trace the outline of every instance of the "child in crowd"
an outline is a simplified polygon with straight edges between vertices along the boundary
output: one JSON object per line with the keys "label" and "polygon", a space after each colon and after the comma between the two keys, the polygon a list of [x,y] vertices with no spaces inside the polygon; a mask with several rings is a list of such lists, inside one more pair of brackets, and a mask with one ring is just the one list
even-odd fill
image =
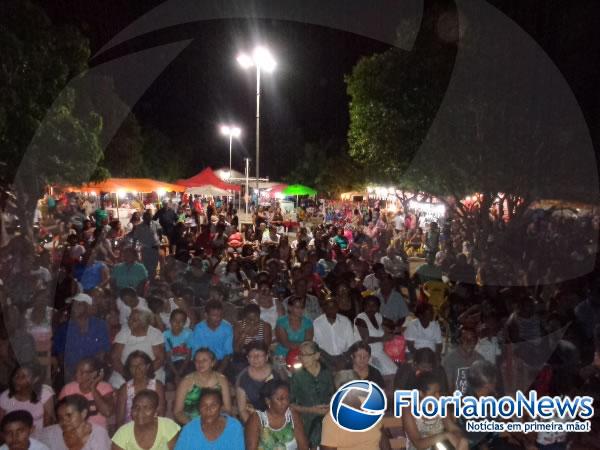
{"label": "child in crowd", "polygon": [[[439,416],[431,419],[422,417],[418,418],[414,417],[410,411],[410,407],[405,407],[402,416],[403,427],[408,438],[407,446],[407,450],[411,450],[433,448],[441,448],[436,444],[449,442],[456,450],[468,450],[468,442],[455,422],[449,417],[443,418]],[[435,374],[431,372],[422,372],[417,377],[416,388],[419,390],[421,399],[430,396],[440,397],[441,393],[441,386]],[[449,448],[446,444],[443,448]]]}
{"label": "child in crowd", "polygon": [[[177,385],[182,378],[189,373],[191,356],[191,351],[188,342],[192,334],[191,329],[185,326],[188,321],[187,314],[182,309],[176,309],[171,312],[169,323],[170,327],[163,332],[165,342],[166,360],[166,379],[167,383]],[[168,387],[172,389],[173,385]]]}
{"label": "child in crowd", "polygon": [[4,445],[0,446],[0,450],[49,450],[48,447],[39,441],[31,437],[31,435],[34,429],[33,424],[33,417],[28,411],[22,410],[17,410],[9,413],[4,416],[0,424],[0,430],[4,441]]}

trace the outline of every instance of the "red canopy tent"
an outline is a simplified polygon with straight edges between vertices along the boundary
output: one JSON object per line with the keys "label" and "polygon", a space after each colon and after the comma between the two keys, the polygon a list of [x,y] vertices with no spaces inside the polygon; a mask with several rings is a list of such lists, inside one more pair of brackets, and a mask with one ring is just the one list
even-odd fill
{"label": "red canopy tent", "polygon": [[288,185],[286,184],[279,184],[275,185],[270,189],[269,194],[271,197],[275,197],[275,195],[282,192]]}
{"label": "red canopy tent", "polygon": [[238,185],[227,183],[220,179],[211,168],[207,167],[199,173],[190,178],[186,179],[177,180],[176,184],[189,188],[200,187],[209,185],[221,189],[238,192],[242,190]]}

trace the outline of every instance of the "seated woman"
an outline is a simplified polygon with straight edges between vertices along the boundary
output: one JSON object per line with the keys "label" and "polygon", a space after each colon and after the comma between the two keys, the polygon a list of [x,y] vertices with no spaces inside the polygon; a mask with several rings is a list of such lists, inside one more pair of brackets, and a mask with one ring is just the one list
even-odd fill
{"label": "seated woman", "polygon": [[[415,417],[411,414],[410,407],[404,407],[402,413],[402,418],[403,428],[408,438],[407,446],[407,450],[420,450],[432,448],[437,448],[438,443],[448,442],[457,450],[467,450],[469,446],[467,439],[463,437],[462,432],[458,426],[451,417],[442,418],[441,416],[433,418]],[[441,387],[434,374],[429,372],[425,372],[417,376],[416,388],[420,391],[420,395],[421,399],[427,396],[434,396],[439,398],[441,394]]]}
{"label": "seated woman", "polygon": [[294,296],[288,302],[288,314],[279,318],[275,330],[276,339],[278,343],[275,351],[275,355],[281,357],[285,357],[290,350],[299,348],[300,344],[306,341],[312,341],[314,334],[314,330],[311,321],[304,315],[305,303],[305,298]]}
{"label": "seated woman", "polygon": [[249,304],[244,307],[242,311],[241,318],[234,326],[233,332],[234,336],[233,342],[234,352],[238,354],[242,353],[247,345],[253,342],[263,342],[269,345],[272,340],[272,329],[269,324],[260,318],[260,307],[255,304]]}
{"label": "seated woman", "polygon": [[260,307],[260,319],[269,324],[271,328],[275,328],[278,318],[282,316],[284,312],[281,303],[274,296],[270,279],[258,281],[256,294],[252,302],[256,304]]}
{"label": "seated woman", "polygon": [[[332,419],[330,414],[326,414],[323,420],[320,450],[376,450],[390,448],[386,436],[382,433],[383,425],[381,421],[372,428],[366,431],[357,433],[343,429],[336,424]],[[337,373],[334,378],[336,389],[351,381],[355,380],[355,372],[351,370],[344,370]],[[359,409],[366,399],[351,392],[345,398],[344,403]]]}
{"label": "seated woman", "polygon": [[369,296],[365,298],[363,303],[364,311],[356,316],[355,325],[363,341],[371,346],[371,364],[381,372],[384,376],[395,374],[397,366],[384,351],[384,342],[387,338],[388,334],[383,327],[383,316],[379,313],[380,303],[379,297],[374,296]]}
{"label": "seated woman", "polygon": [[414,389],[416,385],[416,378],[418,374],[426,372],[432,372],[440,385],[442,393],[449,393],[448,382],[445,370],[439,363],[435,353],[429,347],[425,347],[418,350],[414,353],[412,362],[407,362],[399,364],[397,373],[395,374],[393,385],[395,390]]}
{"label": "seated woman", "polygon": [[301,415],[305,431],[309,441],[310,448],[317,448],[321,441],[321,428],[323,416],[328,413],[331,398],[335,391],[331,372],[319,362],[320,353],[315,343],[311,341],[305,341],[299,347],[299,354],[302,367],[293,374],[291,380],[291,394],[292,408]]}
{"label": "seated woman", "polygon": [[212,351],[207,348],[201,348],[196,351],[193,359],[195,371],[187,375],[180,383],[176,391],[173,413],[176,420],[181,424],[186,424],[199,415],[199,411],[198,407],[202,393],[205,389],[213,389],[221,392],[221,407],[225,413],[231,412],[231,395],[228,381],[224,375],[214,370],[216,363],[216,357]]}
{"label": "seated woman", "polygon": [[204,388],[200,395],[198,405],[199,415],[184,426],[176,443],[175,450],[195,450],[199,449],[220,450],[245,450],[243,427],[237,419],[223,413],[223,399],[221,391],[216,389]]}
{"label": "seated woman", "polygon": [[229,260],[226,266],[225,273],[220,278],[221,284],[228,290],[228,300],[233,303],[239,303],[243,298],[243,293],[244,289],[250,290],[250,284],[246,275],[241,269],[238,261],[234,258]]}
{"label": "seated woman", "polygon": [[108,434],[105,428],[87,421],[89,408],[89,403],[83,396],[75,394],[65,397],[59,401],[57,408],[58,424],[47,427],[42,430],[39,435],[39,440],[53,450],[90,450],[109,449],[112,445]]}
{"label": "seated woman", "polygon": [[154,391],[146,389],[138,392],[133,399],[131,414],[133,421],[122,426],[117,430],[112,439],[112,450],[134,450],[147,449],[160,450],[164,449],[173,450],[175,445],[180,428],[178,424],[169,418],[161,417],[159,410],[159,404],[160,400],[158,394]]}
{"label": "seated woman", "polygon": [[36,430],[40,430],[45,426],[49,426],[55,422],[54,407],[54,392],[51,387],[42,383],[42,375],[40,367],[36,365],[23,365],[14,369],[10,377],[9,388],[0,395],[0,419],[7,413],[17,410],[24,410],[29,412],[32,416],[34,420],[34,426]]}
{"label": "seated woman", "polygon": [[246,450],[269,449],[280,449],[278,448],[308,450],[308,442],[304,432],[303,423],[298,413],[290,409],[290,388],[287,382],[279,380],[271,380],[264,385],[261,390],[261,396],[266,406],[265,410],[256,410],[248,419],[245,430]]}
{"label": "seated woman", "polygon": [[124,425],[132,420],[131,412],[132,412],[133,399],[137,393],[146,390],[151,390],[156,392],[159,398],[158,412],[161,416],[165,414],[166,406],[164,384],[154,378],[154,371],[151,358],[145,353],[141,351],[135,351],[128,356],[125,365],[125,377],[128,381],[118,390],[117,399],[117,425]]}
{"label": "seated woman", "polygon": [[274,372],[268,361],[269,353],[268,348],[264,342],[251,342],[246,347],[245,351],[249,365],[241,372],[237,378],[236,385],[236,398],[239,415],[244,424],[253,411],[258,410],[264,411],[267,408],[260,394],[261,389],[265,384],[271,380],[280,378],[278,374]]}
{"label": "seated woman", "polygon": [[371,357],[371,350],[370,346],[362,341],[358,341],[350,347],[349,352],[352,362],[352,369],[355,379],[368,380],[376,383],[383,389],[385,386],[383,377],[378,369],[369,364]]}
{"label": "seated woman", "polygon": [[113,413],[115,405],[115,397],[113,389],[111,385],[103,381],[104,370],[98,360],[91,358],[83,358],[77,365],[74,381],[64,386],[59,395],[59,400],[69,395],[78,394],[83,396],[89,401],[88,421],[107,428],[107,420]]}
{"label": "seated woman", "polygon": [[151,358],[154,371],[157,379],[164,383],[165,379],[164,364],[165,359],[164,340],[163,334],[157,329],[149,325],[154,317],[151,311],[135,309],[132,310],[128,320],[128,327],[123,327],[115,338],[111,355],[113,370],[110,381],[114,388],[120,388],[125,381],[124,377],[125,373],[125,363],[129,354],[137,350],[144,352]]}

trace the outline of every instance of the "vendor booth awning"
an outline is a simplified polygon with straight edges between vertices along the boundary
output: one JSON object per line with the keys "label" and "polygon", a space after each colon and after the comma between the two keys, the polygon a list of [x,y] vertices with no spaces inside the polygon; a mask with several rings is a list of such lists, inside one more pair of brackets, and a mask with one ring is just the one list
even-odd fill
{"label": "vendor booth awning", "polygon": [[298,184],[294,184],[286,187],[282,192],[283,194],[291,196],[299,196],[306,195],[313,196],[317,194],[317,191],[307,186],[302,185]]}
{"label": "vendor booth awning", "polygon": [[230,195],[230,192],[226,190],[218,188],[214,186],[208,185],[204,185],[206,186],[187,188],[186,191],[187,193],[192,195],[215,196],[226,196]]}
{"label": "vendor booth awning", "polygon": [[145,178],[110,178],[102,182],[96,183],[89,183],[80,187],[72,186],[65,190],[72,192],[99,193],[104,192],[115,193],[119,192],[134,193],[164,192],[183,192],[186,187],[178,185]]}
{"label": "vendor booth awning", "polygon": [[[239,186],[225,182],[218,177],[211,168],[206,168],[192,178],[177,180],[177,183],[187,188],[197,188],[209,186],[228,191],[234,191],[238,192],[242,189]],[[228,193],[223,195],[228,195]]]}

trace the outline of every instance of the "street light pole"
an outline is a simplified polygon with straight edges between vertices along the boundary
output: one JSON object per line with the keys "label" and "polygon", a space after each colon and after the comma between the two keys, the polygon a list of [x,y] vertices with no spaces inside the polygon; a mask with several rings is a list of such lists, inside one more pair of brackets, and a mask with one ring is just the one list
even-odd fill
{"label": "street light pole", "polygon": [[229,137],[229,178],[231,178],[232,170],[232,144],[233,134],[230,134]]}
{"label": "street light pole", "polygon": [[260,127],[260,74],[261,72],[260,67],[257,63],[256,67],[257,69],[257,77],[256,75],[257,82],[256,95],[257,93],[256,110],[256,181],[257,201],[257,205],[259,202],[259,182],[260,144],[259,146],[260,140],[259,135]]}
{"label": "street light pole", "polygon": [[248,213],[248,203],[249,183],[249,163],[250,159],[249,158],[245,158],[245,172],[246,180],[245,201],[245,211],[247,215]]}
{"label": "street light pole", "polygon": [[220,129],[222,135],[229,137],[229,178],[232,178],[232,141],[234,137],[239,138],[241,134],[241,130],[239,127],[232,125],[221,125]]}
{"label": "street light pole", "polygon": [[265,71],[269,73],[273,72],[277,64],[275,60],[268,49],[261,46],[256,46],[251,54],[241,53],[237,58],[238,63],[245,69],[252,67],[256,67],[256,95],[257,99],[256,110],[256,182],[257,204],[259,201],[260,154],[260,91],[261,71]]}

